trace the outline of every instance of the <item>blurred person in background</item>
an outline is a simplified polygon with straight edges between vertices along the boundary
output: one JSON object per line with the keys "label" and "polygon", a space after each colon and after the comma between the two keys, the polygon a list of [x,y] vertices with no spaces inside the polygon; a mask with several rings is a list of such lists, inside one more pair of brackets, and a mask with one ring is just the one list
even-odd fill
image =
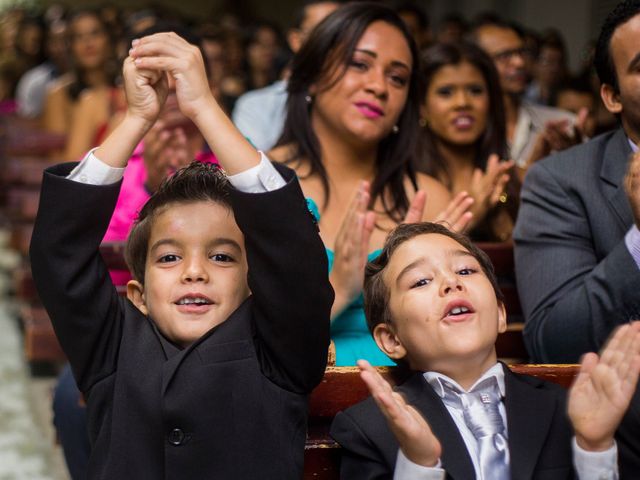
{"label": "blurred person in background", "polygon": [[505,132],[505,121],[502,95],[497,74],[492,61],[483,51],[473,44],[463,42],[459,43],[435,44],[424,52],[420,68],[421,78],[426,88],[426,95],[421,109],[422,155],[419,160],[420,170],[436,178],[449,189],[453,196],[466,190],[474,200],[470,210],[473,214],[469,227],[469,236],[476,241],[504,241],[510,239],[517,212],[519,200],[519,183],[516,175],[510,174],[514,163],[506,160],[508,153]]}
{"label": "blurred person in background", "polygon": [[464,18],[458,14],[453,13],[445,16],[440,22],[436,37],[437,41],[443,43],[453,43],[461,41],[467,32],[468,30],[468,24]]}
{"label": "blurred person in background", "polygon": [[[233,110],[233,121],[237,128],[260,150],[268,150],[274,146],[282,133],[285,117],[285,109],[287,98],[287,80],[290,70],[286,68],[283,77],[267,87],[247,92],[238,99]],[[301,6],[294,16],[294,25],[288,30],[287,39],[290,48],[294,54],[298,52],[302,45],[316,25],[339,6],[339,2],[322,0],[308,0]]]}
{"label": "blurred person in background", "polygon": [[395,5],[395,11],[400,16],[407,26],[413,37],[419,50],[426,48],[431,42],[431,37],[430,20],[425,10],[417,3],[411,0],[403,0]]}
{"label": "blurred person in background", "polygon": [[510,156],[519,168],[518,173],[522,178],[528,167],[552,151],[562,150],[581,142],[585,137],[584,132],[585,112],[579,119],[571,113],[550,107],[537,105],[523,99],[528,79],[525,58],[527,52],[521,33],[517,28],[491,15],[481,19],[475,24],[470,33],[470,38],[491,57],[498,72],[505,110],[507,140],[510,148]]}
{"label": "blurred person in background", "polygon": [[584,126],[584,133],[589,137],[593,137],[596,132],[596,111],[597,105],[600,100],[598,96],[594,93],[589,80],[582,77],[569,77],[557,88],[555,105],[556,107],[573,113],[579,115],[581,111],[587,111],[587,117]]}
{"label": "blurred person in background", "polygon": [[19,81],[16,91],[16,98],[18,105],[18,114],[24,118],[39,119],[44,107],[46,91],[56,79],[65,73],[69,67],[69,57],[66,40],[67,34],[67,23],[63,20],[55,20],[47,26],[45,41],[46,60],[39,65],[27,71]]}
{"label": "blurred person in background", "polygon": [[538,47],[538,53],[534,61],[532,73],[533,78],[525,93],[525,98],[532,102],[543,105],[554,105],[556,101],[557,88],[565,81],[568,75],[567,56],[565,43],[560,33],[555,30],[549,30],[541,35]]}
{"label": "blurred person in background", "polygon": [[[106,133],[106,126],[117,107],[117,90],[115,86],[118,73],[117,62],[114,56],[114,44],[104,23],[96,10],[82,9],[71,14],[68,23],[68,39],[71,56],[71,68],[68,73],[58,78],[47,92],[43,116],[43,126],[46,130],[67,135],[67,144],[64,152],[54,154],[65,159],[76,160],[102,135]],[[96,103],[92,107],[98,112],[92,118],[91,124],[83,124],[82,117],[87,108],[86,103]],[[94,132],[95,138],[86,141],[86,129]]]}

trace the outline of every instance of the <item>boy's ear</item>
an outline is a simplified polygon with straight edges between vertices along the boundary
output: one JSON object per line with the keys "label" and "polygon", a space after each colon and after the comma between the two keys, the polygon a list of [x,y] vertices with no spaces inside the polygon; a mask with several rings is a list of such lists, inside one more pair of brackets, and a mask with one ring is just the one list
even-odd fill
{"label": "boy's ear", "polygon": [[614,114],[618,114],[622,112],[623,106],[620,100],[619,92],[616,92],[615,88],[611,85],[605,83],[601,85],[600,92],[601,97],[603,102],[605,106],[608,111]]}
{"label": "boy's ear", "polygon": [[144,290],[144,286],[139,282],[135,280],[130,280],[127,284],[127,297],[144,315],[148,315],[148,310],[145,301]]}
{"label": "boy's ear", "polygon": [[503,302],[499,302],[498,305],[498,333],[502,333],[506,331],[507,327],[507,316],[505,304]]}
{"label": "boy's ear", "polygon": [[386,355],[395,360],[399,360],[405,357],[407,353],[405,348],[391,327],[385,323],[380,323],[374,328],[373,335],[375,341],[378,346]]}

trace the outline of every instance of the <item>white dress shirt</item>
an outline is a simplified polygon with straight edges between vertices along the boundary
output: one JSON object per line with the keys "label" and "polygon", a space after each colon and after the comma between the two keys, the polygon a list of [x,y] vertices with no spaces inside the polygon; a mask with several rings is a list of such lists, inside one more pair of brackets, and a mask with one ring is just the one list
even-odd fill
{"label": "white dress shirt", "polygon": [[[602,452],[588,452],[579,447],[574,437],[572,442],[573,460],[579,480],[618,480],[617,447],[616,443],[609,449]],[[399,448],[394,476],[394,480],[444,480],[445,472],[440,466],[440,462],[434,467],[426,467],[410,462]],[[424,377],[440,397],[444,396],[442,382],[449,382],[463,392],[471,392],[478,383],[492,376],[496,379],[501,396],[505,396],[505,386],[503,366],[497,362],[479,378],[469,390],[465,390],[456,382],[448,377],[437,372],[424,372]],[[475,438],[465,423],[462,412],[454,407],[445,405],[462,437],[472,462],[477,478],[481,479],[478,458],[478,445]],[[500,414],[506,427],[506,436],[508,440],[508,427],[505,408],[502,402],[499,407]]]}
{"label": "white dress shirt", "polygon": [[[237,189],[246,193],[261,193],[275,190],[284,186],[285,181],[263,152],[259,152],[261,156],[260,164],[234,175],[228,176],[230,183]],[[120,180],[123,176],[125,168],[115,168],[106,164],[93,154],[96,149],[92,149],[67,177],[70,180],[93,185],[105,185],[114,183]]]}

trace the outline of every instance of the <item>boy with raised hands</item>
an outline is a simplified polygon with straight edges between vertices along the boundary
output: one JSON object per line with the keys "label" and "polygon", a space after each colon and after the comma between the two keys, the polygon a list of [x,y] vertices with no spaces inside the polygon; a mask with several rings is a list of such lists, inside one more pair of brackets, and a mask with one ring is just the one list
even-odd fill
{"label": "boy with raised hands", "polygon": [[[55,166],[45,172],[40,206],[30,249],[34,279],[87,403],[92,452],[88,477],[104,479],[204,479],[301,478],[302,471],[308,394],[323,376],[329,340],[329,316],[333,298],[323,246],[294,174],[286,168],[276,168],[235,129],[212,97],[198,49],[173,33],[162,33],[136,40],[123,67],[128,106],[125,118],[101,146],[89,153],[81,163]],[[166,180],[143,208],[129,238],[125,254],[135,279],[127,285],[127,299],[118,296],[97,249],[115,205],[123,170],[133,150],[158,117],[170,81],[175,81],[179,107],[200,129],[228,176],[212,165],[193,163]]]}
{"label": "boy with raised hands", "polygon": [[515,374],[497,361],[495,342],[498,334],[506,329],[506,313],[490,259],[464,236],[433,223],[400,225],[390,235],[379,258],[367,265],[364,290],[367,318],[377,344],[390,357],[406,365],[415,373],[395,391],[367,362],[361,362],[362,376],[373,397],[337,415],[330,433],[343,448],[341,478],[348,479],[529,479],[617,479],[617,455],[614,434],[635,390],[640,370],[640,323],[626,324],[615,333],[600,357],[591,353],[583,359],[581,370],[569,394],[567,418],[566,392],[561,387],[524,375]]}

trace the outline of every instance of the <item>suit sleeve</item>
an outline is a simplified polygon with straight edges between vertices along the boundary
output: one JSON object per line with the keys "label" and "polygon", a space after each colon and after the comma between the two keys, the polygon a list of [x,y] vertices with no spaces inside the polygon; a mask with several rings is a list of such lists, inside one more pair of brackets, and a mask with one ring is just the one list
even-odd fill
{"label": "suit sleeve", "polygon": [[526,177],[521,198],[521,205],[514,235],[517,284],[526,320],[525,341],[534,362],[575,363],[583,353],[599,349],[615,326],[628,321],[640,313],[640,273],[622,238],[604,259],[599,260],[593,244],[591,230],[584,204],[569,195],[543,162],[531,168]]}
{"label": "suit sleeve", "polygon": [[389,466],[385,460],[384,456],[354,418],[347,412],[340,412],[336,416],[331,426],[331,437],[340,444],[342,450],[340,476],[344,480],[392,480],[394,472],[394,465]]}
{"label": "suit sleeve", "polygon": [[94,383],[115,371],[117,352],[122,329],[122,304],[112,284],[106,267],[99,253],[99,245],[104,234],[119,192],[120,183],[104,186],[85,185],[65,178],[75,164],[65,164],[48,169],[44,174],[40,202],[30,247],[30,258],[34,280],[40,297],[51,319],[58,339],[73,368],[75,376],[81,391],[86,392]]}
{"label": "suit sleeve", "polygon": [[257,351],[264,374],[275,383],[288,390],[300,393],[308,393],[318,384],[324,373],[329,342],[329,322],[333,291],[328,280],[326,254],[316,225],[308,209],[298,182],[293,172],[285,167],[276,166],[287,183],[283,188],[264,193],[244,193],[237,190],[232,190],[232,202],[237,223],[244,234],[249,268],[249,286],[253,295]]}

